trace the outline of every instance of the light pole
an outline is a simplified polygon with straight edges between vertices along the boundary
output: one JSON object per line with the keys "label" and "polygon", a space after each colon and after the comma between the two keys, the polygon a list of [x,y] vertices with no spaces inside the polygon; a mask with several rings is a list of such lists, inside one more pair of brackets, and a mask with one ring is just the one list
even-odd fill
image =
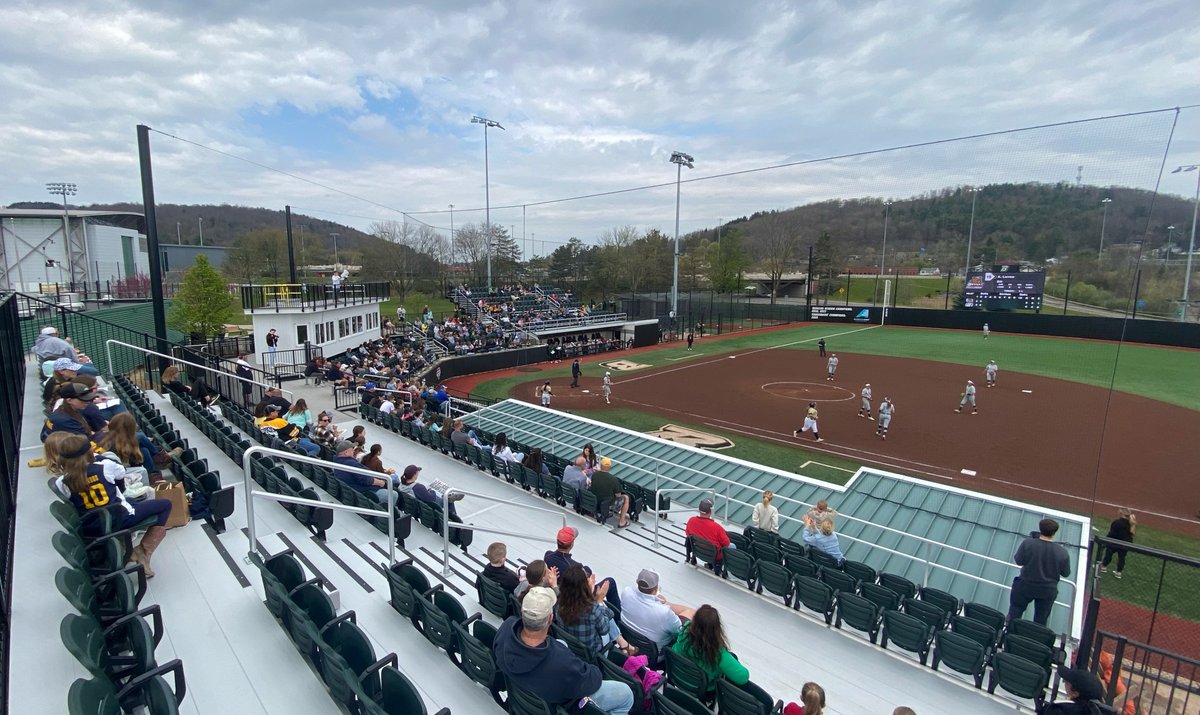
{"label": "light pole", "polygon": [[203,244],[203,225],[202,227],[203,218],[198,216],[199,240],[199,244],[202,248]]}
{"label": "light pole", "polygon": [[886,257],[886,245],[888,225],[890,211],[891,201],[884,202],[885,210],[882,244],[882,248],[880,268],[880,274],[881,276],[885,275]]}
{"label": "light pole", "polygon": [[[67,196],[77,194],[77,184],[62,182],[50,182],[45,185],[49,193],[62,196],[63,210],[64,250],[73,269],[76,264],[71,255],[71,245],[69,235],[69,214],[68,209]],[[47,283],[49,281],[47,271]],[[74,280],[74,274],[71,279]]]}
{"label": "light pole", "polygon": [[453,264],[455,260],[455,243],[454,220],[454,204],[449,204],[450,216],[450,243],[451,247],[450,252],[450,263]]}
{"label": "light pole", "polygon": [[1168,238],[1166,246],[1167,251],[1166,258],[1169,261],[1171,257],[1171,253],[1173,244],[1175,226],[1170,224],[1167,228],[1168,234]]}
{"label": "light pole", "polygon": [[680,193],[681,177],[681,171],[683,167],[694,168],[694,158],[686,153],[674,151],[668,161],[677,165],[677,188],[675,226],[674,245],[673,272],[672,299],[672,330],[674,330],[674,321],[678,320],[679,256],[680,258],[679,243]]}
{"label": "light pole", "polygon": [[182,245],[181,234],[181,222],[177,220],[177,245]]}
{"label": "light pole", "polygon": [[340,264],[337,245],[337,240],[340,234],[331,232],[329,235],[332,237],[335,256],[335,267]]}
{"label": "light pole", "polygon": [[973,227],[975,216],[977,195],[980,190],[977,186],[966,189],[972,193],[972,200],[971,211],[966,259],[966,265],[964,271],[964,282],[970,270],[971,262],[971,251],[973,239]]}
{"label": "light pole", "polygon": [[1100,247],[1098,257],[1098,262],[1102,260],[1104,239],[1105,237],[1106,219],[1108,207],[1112,200],[1111,198],[1107,197],[1101,200],[1103,206],[1102,225],[1100,237]]}
{"label": "light pole", "polygon": [[1200,170],[1200,164],[1178,166],[1172,173],[1182,173],[1197,171],[1197,185],[1194,203],[1193,221],[1191,231],[1186,262],[1184,286],[1183,290],[1181,312],[1181,321],[1187,322],[1189,292],[1191,277],[1193,254],[1195,250],[1197,215],[1200,210]]}
{"label": "light pole", "polygon": [[300,232],[300,237],[301,263],[305,278],[307,277],[306,249],[305,248],[305,232],[307,225],[301,223],[298,227]]}
{"label": "light pole", "polygon": [[478,116],[472,116],[471,123],[482,124],[484,129],[485,147],[485,224],[487,247],[486,255],[487,259],[487,288],[490,295],[492,289],[492,236],[490,220],[490,174],[488,144],[488,128],[495,127],[506,130],[499,122]]}

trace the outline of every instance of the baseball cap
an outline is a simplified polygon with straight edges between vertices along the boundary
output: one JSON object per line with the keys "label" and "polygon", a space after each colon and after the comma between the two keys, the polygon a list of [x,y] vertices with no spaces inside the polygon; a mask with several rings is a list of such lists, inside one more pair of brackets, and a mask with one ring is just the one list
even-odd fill
{"label": "baseball cap", "polygon": [[55,370],[66,370],[77,371],[82,367],[81,364],[74,361],[69,358],[63,357],[54,361],[53,368]]}
{"label": "baseball cap", "polygon": [[578,530],[573,527],[563,527],[557,532],[556,537],[557,542],[565,546],[572,545],[578,534]]}
{"label": "baseball cap", "polygon": [[422,468],[415,465],[411,465],[406,466],[402,475],[407,478],[415,475],[420,472]]}
{"label": "baseball cap", "polygon": [[1067,669],[1059,671],[1062,680],[1068,683],[1078,692],[1081,699],[1088,700],[1099,700],[1105,697],[1104,687],[1098,677],[1090,671],[1085,669]]}
{"label": "baseball cap", "polygon": [[659,575],[654,571],[647,569],[642,569],[637,576],[637,584],[640,589],[653,589],[659,587]]}
{"label": "baseball cap", "polygon": [[352,449],[356,446],[354,442],[347,440],[342,440],[337,442],[334,448],[335,453],[339,453],[348,449]]}
{"label": "baseball cap", "polygon": [[72,382],[68,382],[59,386],[59,395],[64,399],[72,398],[86,401],[90,401],[100,394],[88,386],[81,383]]}
{"label": "baseball cap", "polygon": [[707,514],[712,512],[713,504],[711,499],[706,498],[701,500],[698,507],[700,512]]}
{"label": "baseball cap", "polygon": [[58,333],[57,327],[52,326],[48,326],[41,329],[40,334],[43,335],[54,335]]}
{"label": "baseball cap", "polygon": [[367,382],[365,385],[365,389],[368,390],[372,390],[376,388],[376,384],[373,382]]}
{"label": "baseball cap", "polygon": [[609,470],[612,466],[612,460],[607,457],[602,457],[600,461],[600,465],[601,469],[605,471]]}
{"label": "baseball cap", "polygon": [[94,363],[82,363],[77,372],[79,375],[90,376],[98,376],[99,372]]}
{"label": "baseball cap", "polygon": [[528,589],[521,603],[521,614],[523,619],[536,622],[543,622],[549,619],[557,602],[557,596],[553,589],[539,586]]}

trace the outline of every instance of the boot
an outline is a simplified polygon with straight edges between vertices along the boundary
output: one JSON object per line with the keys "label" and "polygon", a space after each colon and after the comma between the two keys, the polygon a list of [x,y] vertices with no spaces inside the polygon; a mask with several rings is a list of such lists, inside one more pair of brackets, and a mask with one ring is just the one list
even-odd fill
{"label": "boot", "polygon": [[155,574],[150,566],[151,556],[165,537],[167,532],[164,527],[155,525],[148,528],[140,544],[133,549],[132,560],[142,566],[147,578],[152,578]]}

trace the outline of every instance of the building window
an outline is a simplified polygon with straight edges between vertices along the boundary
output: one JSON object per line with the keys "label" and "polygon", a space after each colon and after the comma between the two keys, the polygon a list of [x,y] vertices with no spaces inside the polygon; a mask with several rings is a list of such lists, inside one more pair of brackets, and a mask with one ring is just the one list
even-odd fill
{"label": "building window", "polygon": [[296,325],[296,345],[303,346],[308,340],[308,326],[304,324]]}

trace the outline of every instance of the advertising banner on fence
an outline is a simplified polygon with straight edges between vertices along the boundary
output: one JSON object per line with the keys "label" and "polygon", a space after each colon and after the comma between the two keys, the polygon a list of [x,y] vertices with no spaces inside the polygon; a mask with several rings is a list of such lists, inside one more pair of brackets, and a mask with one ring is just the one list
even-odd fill
{"label": "advertising banner on fence", "polygon": [[867,323],[872,322],[872,315],[873,309],[869,307],[849,306],[828,306],[812,305],[810,311],[810,320],[815,321],[844,322],[852,322]]}

